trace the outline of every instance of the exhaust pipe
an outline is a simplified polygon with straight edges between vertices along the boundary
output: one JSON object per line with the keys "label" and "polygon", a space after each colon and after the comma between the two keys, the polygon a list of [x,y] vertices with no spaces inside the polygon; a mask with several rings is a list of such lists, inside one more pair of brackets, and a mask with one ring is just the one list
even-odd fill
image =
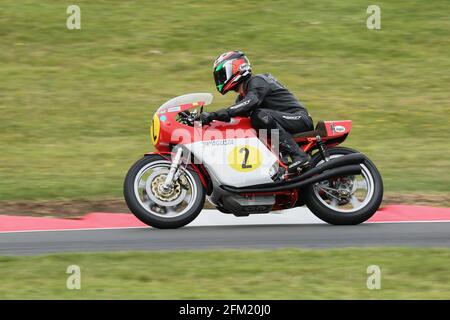
{"label": "exhaust pipe", "polygon": [[[302,188],[311,184],[312,184],[335,177],[350,175],[361,174],[361,168],[359,164],[354,165],[350,165],[344,166],[329,170],[325,172],[306,179],[302,179],[301,181],[292,181],[281,183],[277,183],[276,186],[262,187],[263,185],[254,186],[248,187],[243,187],[239,188],[230,186],[221,186],[223,190],[233,193],[261,193],[274,192],[287,190],[295,188]],[[303,175],[299,177],[298,178],[302,177]]]}
{"label": "exhaust pipe", "polygon": [[[337,168],[341,166],[348,165],[359,164],[366,160],[366,156],[360,153],[355,153],[335,158],[323,163],[316,167],[311,169],[297,177],[294,178],[288,181],[284,181],[271,183],[254,185],[245,187],[243,188],[262,189],[274,188],[276,187],[293,184],[297,182],[303,181],[313,176],[321,173],[326,170]],[[227,186],[226,187],[237,189],[237,187]]]}
{"label": "exhaust pipe", "polygon": [[342,166],[359,164],[363,162],[367,159],[366,156],[360,153],[351,154],[332,159],[328,161],[323,163],[316,167],[307,171],[299,176],[290,180],[289,182],[301,181],[323,172],[323,171],[332,169],[337,168]]}

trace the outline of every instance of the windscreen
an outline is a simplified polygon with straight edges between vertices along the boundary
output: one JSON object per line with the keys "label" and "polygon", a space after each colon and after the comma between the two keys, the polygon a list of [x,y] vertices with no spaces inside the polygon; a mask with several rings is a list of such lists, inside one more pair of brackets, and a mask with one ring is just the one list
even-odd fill
{"label": "windscreen", "polygon": [[196,102],[204,102],[204,105],[210,105],[213,99],[213,95],[209,93],[190,93],[192,94],[188,94],[176,97],[166,102],[162,105],[159,107],[158,111],[172,107],[178,106],[186,104],[190,104]]}

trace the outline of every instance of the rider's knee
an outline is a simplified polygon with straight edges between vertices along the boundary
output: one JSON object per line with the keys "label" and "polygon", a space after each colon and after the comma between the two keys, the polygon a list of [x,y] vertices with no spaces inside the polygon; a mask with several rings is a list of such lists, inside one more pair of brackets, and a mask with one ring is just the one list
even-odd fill
{"label": "rider's knee", "polygon": [[263,110],[256,110],[252,113],[251,117],[251,121],[252,125],[254,128],[263,129],[272,129],[276,128],[276,124],[273,119],[271,115],[267,112]]}

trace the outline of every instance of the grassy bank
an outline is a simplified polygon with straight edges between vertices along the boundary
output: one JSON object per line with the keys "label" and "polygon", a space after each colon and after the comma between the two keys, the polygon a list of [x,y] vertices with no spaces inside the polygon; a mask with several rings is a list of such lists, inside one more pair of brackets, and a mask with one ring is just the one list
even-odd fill
{"label": "grassy bank", "polygon": [[[218,251],[72,254],[26,257],[0,257],[0,299],[24,298],[29,299],[80,299],[84,298],[109,299],[147,298],[152,299],[375,299],[448,299],[450,295],[450,275],[447,267],[450,262],[450,249],[377,248],[364,249],[301,250],[295,249],[248,251]],[[66,290],[67,267],[74,264],[81,268],[81,290]],[[381,290],[371,290],[367,289],[367,268],[371,265],[378,265],[381,270]]]}
{"label": "grassy bank", "polygon": [[156,107],[171,97],[190,92],[214,92],[216,97],[214,108],[225,106],[234,99],[230,96],[222,97],[216,94],[211,75],[211,62],[222,51],[239,48],[248,53],[256,72],[271,72],[297,94],[308,108],[314,119],[352,119],[355,127],[346,145],[356,148],[369,155],[380,168],[388,191],[394,192],[449,192],[450,150],[447,146],[450,108],[449,74],[450,64],[450,22],[448,15],[450,4],[447,0],[419,1],[378,1],[382,11],[382,30],[370,32],[366,27],[367,1],[292,1],[251,0],[240,3],[208,1],[76,1],[81,8],[82,30],[66,30],[66,3],[54,0],[1,0],[0,11],[0,200],[116,197],[121,195],[122,180],[129,166],[150,148],[148,129],[151,116]]}

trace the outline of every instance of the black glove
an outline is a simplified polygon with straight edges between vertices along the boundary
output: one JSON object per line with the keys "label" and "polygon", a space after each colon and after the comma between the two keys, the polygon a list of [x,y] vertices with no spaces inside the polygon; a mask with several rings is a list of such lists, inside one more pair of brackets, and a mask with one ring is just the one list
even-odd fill
{"label": "black glove", "polygon": [[208,113],[210,112],[202,112],[199,117],[199,119],[202,123],[202,125],[207,125],[213,121],[214,120],[218,120],[224,122],[230,122],[231,118],[226,110],[218,110],[220,111]]}
{"label": "black glove", "polygon": [[203,125],[207,125],[215,119],[215,114],[213,111],[212,113],[206,112],[202,112],[199,117],[199,119],[202,124]]}

